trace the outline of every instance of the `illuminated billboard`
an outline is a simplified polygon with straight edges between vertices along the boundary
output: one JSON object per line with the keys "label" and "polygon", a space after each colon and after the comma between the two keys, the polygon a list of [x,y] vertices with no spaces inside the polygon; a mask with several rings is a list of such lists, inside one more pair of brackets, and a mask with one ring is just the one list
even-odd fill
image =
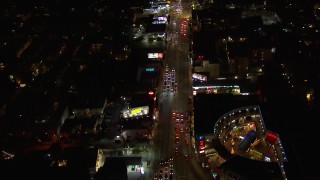
{"label": "illuminated billboard", "polygon": [[205,144],[204,137],[202,136],[200,136],[199,139],[198,149],[200,150],[204,150],[203,151],[204,154]]}
{"label": "illuminated billboard", "polygon": [[193,73],[192,77],[195,79],[202,81],[207,81],[207,76],[195,73]]}
{"label": "illuminated billboard", "polygon": [[157,16],[157,20],[162,21],[167,21],[167,17],[163,16],[159,16],[158,18]]}
{"label": "illuminated billboard", "polygon": [[163,57],[163,53],[148,53],[148,59],[162,59]]}
{"label": "illuminated billboard", "polygon": [[149,107],[147,106],[140,106],[142,107],[138,107],[127,109],[123,111],[122,110],[122,114],[123,118],[128,118],[141,116],[148,115],[149,113]]}
{"label": "illuminated billboard", "polygon": [[155,70],[156,69],[152,67],[149,67],[145,68],[145,71],[150,72],[154,72]]}
{"label": "illuminated billboard", "polygon": [[277,142],[278,138],[274,133],[268,132],[267,134],[266,132],[265,141],[271,144],[275,144]]}
{"label": "illuminated billboard", "polygon": [[165,16],[156,16],[158,17],[154,17],[154,21],[151,23],[156,24],[166,24],[167,22],[167,17]]}

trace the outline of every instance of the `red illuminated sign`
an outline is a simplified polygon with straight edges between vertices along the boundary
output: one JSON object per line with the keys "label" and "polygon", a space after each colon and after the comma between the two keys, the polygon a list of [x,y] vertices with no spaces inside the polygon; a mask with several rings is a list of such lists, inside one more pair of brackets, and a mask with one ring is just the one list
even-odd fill
{"label": "red illuminated sign", "polygon": [[275,143],[277,140],[277,136],[272,133],[267,133],[265,139],[266,142],[273,144],[275,144]]}
{"label": "red illuminated sign", "polygon": [[203,60],[204,56],[203,55],[199,55],[198,58],[198,60]]}
{"label": "red illuminated sign", "polygon": [[201,140],[198,142],[200,143],[198,144],[203,146],[204,145],[204,141],[202,140]]}
{"label": "red illuminated sign", "polygon": [[150,95],[154,95],[154,92],[153,91],[149,91],[148,94]]}
{"label": "red illuminated sign", "polygon": [[199,140],[199,144],[198,149],[201,150],[205,149],[205,147],[204,140]]}

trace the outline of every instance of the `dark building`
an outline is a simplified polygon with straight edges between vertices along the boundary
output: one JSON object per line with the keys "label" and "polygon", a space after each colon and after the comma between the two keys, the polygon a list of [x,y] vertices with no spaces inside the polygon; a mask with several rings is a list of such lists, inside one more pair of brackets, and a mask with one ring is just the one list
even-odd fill
{"label": "dark building", "polygon": [[258,179],[265,180],[279,180],[283,179],[278,163],[274,162],[267,162],[255,160],[250,159],[239,156],[234,156],[220,166],[221,171],[223,172],[222,179],[227,178],[225,179],[232,178],[240,180],[254,180]]}
{"label": "dark building", "polygon": [[128,179],[127,170],[127,166],[130,165],[140,165],[142,164],[141,159],[141,157],[109,157],[105,159],[104,167],[103,165],[98,171],[96,175],[96,178],[97,180],[108,179],[127,180]]}
{"label": "dark building", "polygon": [[209,94],[201,93],[194,96],[194,128],[195,136],[200,135],[209,134],[213,133],[215,123],[219,120],[218,119],[226,113],[234,109],[235,109],[247,106],[256,105],[258,104],[257,96],[253,95],[245,96],[241,95],[223,94]]}

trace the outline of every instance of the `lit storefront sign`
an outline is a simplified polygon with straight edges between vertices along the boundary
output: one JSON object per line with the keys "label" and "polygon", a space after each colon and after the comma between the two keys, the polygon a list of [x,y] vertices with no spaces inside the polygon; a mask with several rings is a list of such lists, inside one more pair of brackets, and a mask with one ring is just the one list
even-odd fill
{"label": "lit storefront sign", "polygon": [[154,72],[155,70],[155,68],[149,67],[145,69],[147,72]]}
{"label": "lit storefront sign", "polygon": [[269,132],[266,134],[265,141],[271,144],[275,144],[278,138],[277,137],[275,134]]}
{"label": "lit storefront sign", "polygon": [[254,148],[250,148],[249,150],[249,154],[250,154],[256,158],[257,159],[262,159],[263,158],[263,154],[255,149]]}
{"label": "lit storefront sign", "polygon": [[193,86],[193,95],[196,95],[198,93],[205,93],[209,94],[213,93],[216,94],[224,94],[228,93],[235,94],[241,95],[240,94],[244,95],[246,94],[240,93],[240,87],[237,85],[220,86],[218,85],[211,85],[209,86]]}
{"label": "lit storefront sign", "polygon": [[149,113],[149,107],[147,106],[141,106],[143,107],[138,107],[125,110],[122,112],[122,116],[125,118],[136,117],[146,115]]}
{"label": "lit storefront sign", "polygon": [[162,59],[163,57],[163,53],[148,53],[148,59]]}
{"label": "lit storefront sign", "polygon": [[198,148],[201,152],[202,150],[204,154],[205,144],[205,142],[203,136],[200,136],[199,139],[199,143]]}
{"label": "lit storefront sign", "polygon": [[196,73],[193,73],[192,78],[202,81],[207,81],[207,76]]}
{"label": "lit storefront sign", "polygon": [[157,16],[159,17],[155,17],[153,22],[151,23],[156,24],[166,24],[167,22],[167,17],[163,16]]}

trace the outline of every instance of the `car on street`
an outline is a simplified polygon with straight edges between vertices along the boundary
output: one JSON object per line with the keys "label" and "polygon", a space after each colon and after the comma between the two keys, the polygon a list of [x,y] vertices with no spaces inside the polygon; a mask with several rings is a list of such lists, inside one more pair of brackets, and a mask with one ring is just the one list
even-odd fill
{"label": "car on street", "polygon": [[180,154],[178,150],[175,151],[175,156],[179,156],[179,154]]}
{"label": "car on street", "polygon": [[173,175],[173,169],[170,169],[170,173],[169,171],[170,175]]}
{"label": "car on street", "polygon": [[184,154],[185,160],[190,160],[190,159],[189,155],[185,154],[185,156]]}

